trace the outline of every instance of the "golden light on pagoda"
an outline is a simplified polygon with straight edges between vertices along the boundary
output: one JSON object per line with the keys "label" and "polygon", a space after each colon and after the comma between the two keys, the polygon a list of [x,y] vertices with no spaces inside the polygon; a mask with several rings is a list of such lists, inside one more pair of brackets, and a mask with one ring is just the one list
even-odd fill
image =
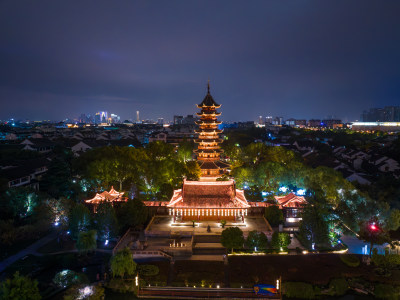
{"label": "golden light on pagoda", "polygon": [[195,152],[202,171],[202,177],[219,177],[229,166],[228,164],[220,160],[220,156],[223,151],[219,145],[223,141],[218,135],[223,132],[217,127],[222,123],[216,119],[222,113],[215,111],[222,106],[217,104],[210,93],[210,86],[208,82],[208,89],[207,94],[201,104],[196,105],[202,111],[196,115],[200,116],[200,120],[195,123],[199,125],[199,129],[195,131],[199,135],[198,139],[195,139],[195,143],[199,143],[198,148]]}

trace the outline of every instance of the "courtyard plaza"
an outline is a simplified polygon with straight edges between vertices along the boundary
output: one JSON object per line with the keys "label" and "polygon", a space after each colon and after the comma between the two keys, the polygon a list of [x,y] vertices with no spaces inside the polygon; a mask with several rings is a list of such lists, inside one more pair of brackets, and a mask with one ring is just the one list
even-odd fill
{"label": "courtyard plaza", "polygon": [[[271,236],[273,232],[270,226],[264,218],[260,217],[255,217],[249,216],[244,218],[244,222],[228,221],[223,229],[219,220],[204,220],[196,221],[194,227],[192,221],[173,222],[173,217],[169,216],[155,216],[145,230],[146,236],[174,235],[179,234],[183,236],[200,235],[220,235],[224,229],[231,227],[238,227],[243,231],[245,238],[249,232],[255,230],[264,232],[267,236]],[[208,232],[208,226],[210,226],[210,232]]]}

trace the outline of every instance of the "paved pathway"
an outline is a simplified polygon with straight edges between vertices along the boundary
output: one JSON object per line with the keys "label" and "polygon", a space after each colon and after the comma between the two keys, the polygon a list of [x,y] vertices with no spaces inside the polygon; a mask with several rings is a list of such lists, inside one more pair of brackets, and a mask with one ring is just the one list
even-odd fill
{"label": "paved pathway", "polygon": [[30,254],[35,254],[35,256],[38,249],[57,237],[58,232],[57,231],[53,231],[47,235],[16,254],[11,256],[0,262],[0,273],[2,272],[9,266],[18,260]]}
{"label": "paved pathway", "polygon": [[[364,248],[366,244],[367,246],[367,254],[369,254],[370,248],[370,244],[358,239],[357,237],[348,235],[345,235],[341,237],[342,242],[346,244],[349,248],[348,253],[357,254],[366,254],[364,253],[363,252],[363,246]],[[377,248],[379,253],[384,252],[385,245],[374,245],[374,248]]]}

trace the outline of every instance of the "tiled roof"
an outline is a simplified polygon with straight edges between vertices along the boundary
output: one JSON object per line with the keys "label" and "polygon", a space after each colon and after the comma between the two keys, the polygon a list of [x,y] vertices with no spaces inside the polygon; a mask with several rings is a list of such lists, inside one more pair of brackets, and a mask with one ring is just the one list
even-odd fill
{"label": "tiled roof", "polygon": [[126,202],[128,199],[125,197],[123,197],[124,192],[118,192],[112,187],[110,191],[109,192],[105,191],[99,194],[100,193],[96,193],[95,197],[91,199],[85,200],[86,203],[93,204],[97,204],[104,201],[107,202]]}
{"label": "tiled roof", "polygon": [[175,190],[172,198],[168,206],[171,207],[194,208],[245,208],[249,207],[242,190],[235,190],[234,180],[229,181],[208,182],[192,181],[185,181],[182,190]]}
{"label": "tiled roof", "polygon": [[280,207],[300,207],[306,204],[308,204],[307,203],[306,199],[302,196],[298,196],[293,193],[291,193],[285,196],[275,196],[275,198],[278,202]]}

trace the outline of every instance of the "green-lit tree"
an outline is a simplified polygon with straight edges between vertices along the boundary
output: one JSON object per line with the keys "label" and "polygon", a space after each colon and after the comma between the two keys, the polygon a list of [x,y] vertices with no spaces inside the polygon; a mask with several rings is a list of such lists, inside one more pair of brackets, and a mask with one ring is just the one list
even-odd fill
{"label": "green-lit tree", "polygon": [[80,232],[76,243],[76,248],[81,252],[86,254],[90,251],[96,250],[97,246],[96,240],[97,238],[96,230],[90,230],[86,232]]}
{"label": "green-lit tree", "polygon": [[193,153],[194,147],[194,143],[186,140],[183,140],[183,141],[179,143],[177,152],[178,158],[180,161],[185,163],[190,160],[192,160]]}
{"label": "green-lit tree", "polygon": [[136,264],[133,259],[130,251],[128,247],[125,248],[117,252],[111,259],[111,270],[114,278],[116,276],[123,278],[126,274],[128,276],[134,274],[136,269]]}
{"label": "green-lit tree", "polygon": [[87,207],[83,204],[76,204],[70,211],[68,220],[69,226],[68,226],[71,233],[71,236],[75,239],[79,238],[78,237],[79,232],[86,231],[87,231],[90,225],[90,213]]}
{"label": "green-lit tree", "polygon": [[267,247],[268,241],[267,237],[266,236],[263,232],[259,232],[255,230],[249,232],[246,242],[247,246],[252,249],[256,248],[259,249],[264,249]]}
{"label": "green-lit tree", "polygon": [[185,164],[186,170],[185,172],[188,180],[198,181],[201,176],[201,170],[199,164],[195,161],[187,161]]}
{"label": "green-lit tree", "polygon": [[118,232],[118,222],[115,211],[112,205],[106,202],[101,202],[97,207],[96,213],[94,217],[95,225],[97,232],[98,238],[103,241],[112,238],[116,236]]}
{"label": "green-lit tree", "polygon": [[234,248],[242,248],[245,240],[244,239],[242,230],[238,227],[231,227],[223,230],[221,236],[221,241],[222,245],[226,248],[231,249],[232,253]]}
{"label": "green-lit tree", "polygon": [[275,227],[279,225],[279,224],[283,224],[284,219],[282,210],[277,206],[275,205],[271,205],[265,208],[265,217],[271,226]]}
{"label": "green-lit tree", "polygon": [[39,292],[38,286],[38,282],[29,278],[25,276],[19,275],[19,272],[16,272],[12,278],[7,279],[0,284],[0,299],[7,300],[38,300],[42,298]]}
{"label": "green-lit tree", "polygon": [[16,188],[8,189],[4,194],[0,196],[0,215],[2,219],[6,219],[12,217],[16,219],[21,219],[31,215],[34,211],[34,207],[39,204],[39,198],[34,190],[24,187],[18,187]]}
{"label": "green-lit tree", "polygon": [[291,238],[290,237],[288,233],[283,232],[279,232],[275,231],[272,236],[271,241],[271,246],[273,249],[286,250],[290,243]]}
{"label": "green-lit tree", "polygon": [[400,210],[398,209],[394,209],[390,210],[389,214],[385,223],[385,229],[388,230],[393,230],[393,231],[397,230],[400,226]]}

